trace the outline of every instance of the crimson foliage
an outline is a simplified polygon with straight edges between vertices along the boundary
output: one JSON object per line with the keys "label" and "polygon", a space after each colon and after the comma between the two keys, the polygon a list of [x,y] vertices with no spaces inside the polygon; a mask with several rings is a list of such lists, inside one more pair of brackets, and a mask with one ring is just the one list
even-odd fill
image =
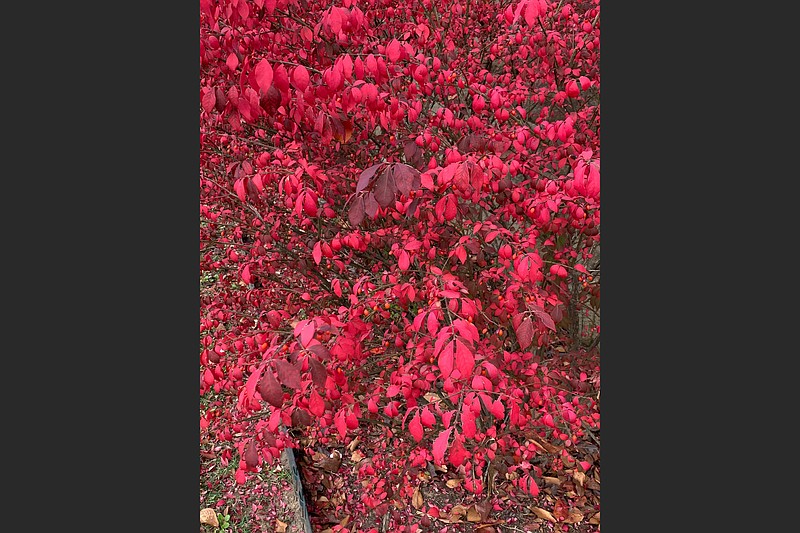
{"label": "crimson foliage", "polygon": [[547,472],[596,468],[581,452],[599,427],[599,161],[599,1],[531,0],[500,2],[484,0],[397,2],[385,0],[201,0],[200,161],[201,301],[200,393],[206,398],[236,397],[235,409],[210,408],[200,419],[202,433],[236,449],[224,459],[238,461],[237,481],[242,482],[298,439],[283,428],[301,428],[324,444],[347,444],[367,427],[379,427],[385,438],[359,470],[360,477],[389,480],[395,489],[363,496],[361,504],[370,510],[391,499],[410,499],[413,488],[398,471],[430,465],[459,473],[468,492],[485,493],[489,463],[521,491],[535,497]]}

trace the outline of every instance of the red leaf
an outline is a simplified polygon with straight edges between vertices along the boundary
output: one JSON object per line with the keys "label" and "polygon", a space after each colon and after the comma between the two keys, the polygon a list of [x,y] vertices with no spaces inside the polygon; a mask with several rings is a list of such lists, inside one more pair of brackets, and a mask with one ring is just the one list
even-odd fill
{"label": "red leaf", "polygon": [[456,171],[461,165],[461,162],[457,162],[455,163],[451,163],[440,172],[437,178],[440,187],[446,186],[451,182]]}
{"label": "red leaf", "polygon": [[356,429],[358,426],[358,420],[354,413],[353,412],[349,412],[345,418],[346,427],[351,430]]}
{"label": "red leaf", "polygon": [[462,406],[462,408],[460,416],[462,433],[463,433],[465,437],[470,438],[474,437],[477,431],[474,412],[473,413],[470,405],[465,402]]}
{"label": "red leaf", "polygon": [[363,221],[365,213],[364,205],[364,201],[363,197],[359,197],[354,200],[348,212],[348,220],[352,226],[359,226],[362,221]]}
{"label": "red leaf", "polygon": [[319,361],[313,358],[309,358],[309,367],[311,374],[313,383],[320,388],[324,388],[326,384],[327,378],[327,371],[324,365]]}
{"label": "red leaf", "polygon": [[307,87],[308,87],[310,80],[309,74],[307,70],[303,65],[298,65],[294,70],[292,74],[292,83],[299,91],[304,92]]}
{"label": "red leaf", "polygon": [[377,170],[384,163],[379,163],[369,167],[362,172],[359,178],[356,188],[356,194],[366,188],[369,183],[370,179],[373,177]]}
{"label": "red leaf", "polygon": [[321,244],[318,240],[313,247],[312,256],[316,264],[319,265],[322,257]]}
{"label": "red leaf", "polygon": [[233,53],[230,53],[226,60],[226,64],[231,71],[235,71],[239,63],[239,60],[236,54],[232,52]]}
{"label": "red leaf", "polygon": [[393,63],[398,61],[401,56],[402,48],[400,44],[396,39],[392,39],[386,48],[386,54],[388,59]]}
{"label": "red leaf", "polygon": [[252,277],[250,271],[250,266],[248,263],[243,269],[241,275],[242,279],[245,283],[249,285],[252,281]]}
{"label": "red leaf", "polygon": [[407,271],[410,265],[410,259],[409,255],[405,250],[401,250],[398,262],[398,265],[401,271]]}
{"label": "red leaf", "polygon": [[324,401],[320,394],[314,389],[312,389],[309,401],[309,411],[317,417],[321,417],[324,413],[325,409]]}
{"label": "red leaf", "polygon": [[524,350],[531,345],[533,338],[533,325],[531,319],[526,316],[520,323],[515,332],[521,349]]}
{"label": "red leaf", "polygon": [[390,172],[387,171],[381,174],[381,175],[376,182],[374,191],[375,199],[381,207],[388,207],[394,200],[394,198],[396,187],[394,183],[394,179]]}
{"label": "red leaf", "polygon": [[449,461],[453,466],[458,467],[468,458],[470,454],[464,447],[462,442],[463,438],[458,434],[454,439],[451,448],[450,446]]}
{"label": "red leaf", "polygon": [[422,410],[420,415],[420,419],[424,427],[431,427],[435,425],[436,419],[434,414],[430,410],[428,406],[425,406]]}
{"label": "red leaf", "polygon": [[364,198],[364,210],[366,215],[373,219],[376,217],[379,207],[379,206],[372,192],[368,192]]}
{"label": "red leaf", "polygon": [[251,439],[245,447],[245,451],[243,455],[244,460],[248,467],[254,467],[258,465],[258,451],[255,439]]}
{"label": "red leaf", "polygon": [[403,195],[408,196],[414,188],[415,177],[417,181],[420,174],[416,169],[404,164],[396,164],[393,168],[393,175],[397,189]]}
{"label": "red leaf", "polygon": [[418,411],[408,424],[408,428],[412,436],[416,442],[420,442],[423,437],[423,430],[422,425],[420,421],[420,416]]}
{"label": "red leaf", "polygon": [[277,360],[275,361],[278,379],[282,384],[294,389],[299,389],[301,386],[300,372],[296,366],[284,360]]}
{"label": "red leaf", "polygon": [[255,391],[263,370],[265,366],[260,366],[249,376],[245,386],[246,396],[249,399],[254,397]]}
{"label": "red leaf", "polygon": [[334,422],[337,429],[342,439],[346,438],[347,430],[347,424],[345,418],[345,411],[339,411],[334,418]]}
{"label": "red leaf", "polygon": [[556,331],[555,323],[551,315],[539,306],[534,304],[530,304],[531,309],[542,322],[545,326],[553,331]]}
{"label": "red leaf", "polygon": [[455,341],[455,367],[459,370],[462,379],[464,379],[471,375],[475,365],[474,355],[471,352],[460,340],[456,339]]}
{"label": "red leaf", "polygon": [[303,197],[303,208],[306,214],[310,217],[316,217],[318,213],[317,203],[317,199],[316,194],[311,191],[306,190]]}
{"label": "red leaf", "polygon": [[448,442],[452,427],[441,432],[437,438],[434,441],[432,445],[432,453],[435,463],[439,465],[442,465],[444,461],[444,456],[447,449]]}
{"label": "red leaf", "polygon": [[427,328],[431,335],[436,335],[439,328],[439,321],[434,312],[429,312],[427,318]]}
{"label": "red leaf", "polygon": [[270,370],[267,370],[261,379],[258,384],[258,390],[263,400],[276,407],[281,407],[283,403],[283,393],[280,385]]}
{"label": "red leaf", "polygon": [[489,407],[489,411],[498,419],[502,420],[505,414],[504,410],[504,406],[502,402],[498,399],[493,402]]}
{"label": "red leaf", "polygon": [[442,373],[442,377],[445,378],[449,377],[453,370],[454,360],[454,355],[453,351],[454,349],[453,342],[448,342],[444,349],[440,352],[438,359],[438,366]]}
{"label": "red leaf", "polygon": [[246,194],[244,182],[245,177],[243,177],[236,180],[233,187],[239,198],[243,203],[246,198]]}
{"label": "red leaf", "polygon": [[457,213],[457,201],[454,195],[450,194],[445,197],[446,201],[444,212],[444,219],[447,221],[452,221],[455,217]]}
{"label": "red leaf", "polygon": [[307,347],[309,343],[314,336],[316,329],[315,323],[313,321],[309,321],[300,331],[299,339],[302,346]]}
{"label": "red leaf", "polygon": [[209,114],[216,104],[216,98],[214,89],[210,89],[202,96],[202,106],[204,110]]}
{"label": "red leaf", "polygon": [[255,68],[255,75],[258,85],[261,90],[266,92],[272,84],[273,76],[273,71],[271,66],[266,59],[262,59]]}

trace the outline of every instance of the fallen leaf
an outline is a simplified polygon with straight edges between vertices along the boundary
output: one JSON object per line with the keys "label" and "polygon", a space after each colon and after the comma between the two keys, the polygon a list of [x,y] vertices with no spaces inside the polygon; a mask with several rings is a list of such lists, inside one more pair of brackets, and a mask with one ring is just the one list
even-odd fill
{"label": "fallen leaf", "polygon": [[463,506],[457,503],[451,510],[449,514],[449,518],[451,522],[457,522],[467,513],[467,509]]}
{"label": "fallen leaf", "polygon": [[420,509],[424,502],[420,489],[417,487],[414,492],[412,498],[412,506],[416,509]]}
{"label": "fallen leaf", "polygon": [[276,533],[285,533],[288,525],[289,524],[281,521],[282,520],[276,519],[276,520]]}
{"label": "fallen leaf", "polygon": [[351,461],[355,463],[359,463],[360,461],[364,459],[365,456],[358,450],[354,450],[351,455]]}
{"label": "fallen leaf", "polygon": [[480,513],[481,519],[482,522],[486,522],[490,513],[492,510],[492,504],[490,500],[486,500],[476,503],[475,506],[476,510]]}
{"label": "fallen leaf", "polygon": [[583,472],[575,471],[573,474],[573,478],[579,485],[583,486],[586,478],[585,474]]}
{"label": "fallen leaf", "polygon": [[568,515],[563,522],[572,524],[581,522],[585,516],[580,512],[574,509],[569,511]]}
{"label": "fallen leaf", "polygon": [[542,478],[546,483],[550,484],[559,485],[561,484],[561,480],[557,477],[543,476],[543,478]]}
{"label": "fallen leaf", "polygon": [[593,515],[591,519],[587,522],[590,524],[594,524],[592,525],[599,524],[600,522],[600,512],[596,513],[598,514]]}
{"label": "fallen leaf", "polygon": [[340,523],[341,526],[344,527],[348,524],[351,518],[351,515],[347,515]]}
{"label": "fallen leaf", "polygon": [[555,517],[548,511],[537,507],[530,507],[531,511],[538,517],[549,521],[555,523],[556,521]]}
{"label": "fallen leaf", "polygon": [[446,485],[447,487],[453,489],[451,488],[456,488],[460,486],[463,481],[463,479],[459,479],[454,478],[447,480]]}
{"label": "fallen leaf", "polygon": [[348,450],[352,452],[353,452],[360,442],[360,438],[356,436],[348,445]]}
{"label": "fallen leaf", "polygon": [[494,527],[490,526],[484,526],[482,527],[476,528],[473,533],[496,533],[496,529]]}
{"label": "fallen leaf", "polygon": [[481,522],[481,514],[474,505],[468,508],[466,516],[469,522]]}
{"label": "fallen leaf", "polygon": [[219,524],[215,510],[212,508],[205,508],[200,511],[200,523],[210,525],[214,527],[219,527]]}

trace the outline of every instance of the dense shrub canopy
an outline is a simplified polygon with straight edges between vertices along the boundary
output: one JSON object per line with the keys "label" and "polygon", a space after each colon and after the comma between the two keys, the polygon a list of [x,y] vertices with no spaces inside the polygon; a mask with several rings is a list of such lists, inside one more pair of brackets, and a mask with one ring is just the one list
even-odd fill
{"label": "dense shrub canopy", "polygon": [[[524,497],[550,509],[558,522],[585,523],[600,508],[587,480],[599,478],[599,161],[599,1],[528,0],[501,2],[483,0],[394,2],[386,0],[201,0],[200,161],[201,300],[200,349],[201,438],[218,442],[225,461],[235,462],[238,484],[273,461],[285,445],[342,448],[358,439],[363,455],[352,474],[372,488],[337,506],[351,513],[349,530],[368,530],[368,517],[389,515],[394,528],[419,522],[429,507],[410,506],[420,472],[444,472],[463,481],[459,488],[475,498]],[[575,486],[548,504],[542,500],[547,479],[566,479]]]}

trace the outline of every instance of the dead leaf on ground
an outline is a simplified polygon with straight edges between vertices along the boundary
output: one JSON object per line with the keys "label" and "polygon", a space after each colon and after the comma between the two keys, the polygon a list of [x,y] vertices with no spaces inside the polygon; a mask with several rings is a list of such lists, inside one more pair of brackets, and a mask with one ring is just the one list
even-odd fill
{"label": "dead leaf on ground", "polygon": [[212,508],[205,508],[200,511],[200,523],[203,524],[210,525],[214,527],[219,527],[219,524],[215,510]]}
{"label": "dead leaf on ground", "polygon": [[467,514],[467,508],[457,503],[451,510],[449,514],[449,518],[451,522],[458,522],[463,516]]}
{"label": "dead leaf on ground", "polygon": [[412,506],[416,509],[420,509],[424,503],[424,499],[418,486],[414,492],[412,496]]}
{"label": "dead leaf on ground", "polygon": [[460,486],[463,481],[463,479],[459,479],[453,478],[448,480],[447,479],[446,486],[449,488],[456,488]]}
{"label": "dead leaf on ground", "polygon": [[555,523],[556,521],[555,517],[548,511],[537,507],[531,507],[530,510],[538,517],[549,521]]}
{"label": "dead leaf on ground", "polygon": [[276,533],[285,533],[288,526],[288,523],[282,522],[281,520],[277,519],[276,520]]}
{"label": "dead leaf on ground", "polygon": [[347,446],[349,451],[353,452],[360,442],[360,437],[357,436],[357,437],[352,440]]}
{"label": "dead leaf on ground", "polygon": [[581,512],[573,509],[569,511],[568,515],[563,522],[573,524],[581,522],[585,516]]}
{"label": "dead leaf on ground", "polygon": [[496,529],[494,527],[490,526],[482,526],[484,527],[480,527],[476,528],[474,533],[496,533]]}
{"label": "dead leaf on ground", "polygon": [[473,505],[468,508],[466,517],[469,522],[481,522],[482,518],[480,513],[474,505]]}
{"label": "dead leaf on ground", "polygon": [[595,525],[600,523],[600,512],[599,512],[592,516],[592,518],[587,522],[590,524]]}
{"label": "dead leaf on ground", "polygon": [[364,459],[365,456],[358,450],[354,450],[351,455],[351,461],[355,463],[359,463],[360,461]]}
{"label": "dead leaf on ground", "polygon": [[351,516],[352,515],[347,515],[340,523],[341,526],[344,527],[350,522]]}
{"label": "dead leaf on ground", "polygon": [[559,478],[555,477],[547,476],[543,476],[542,478],[546,483],[550,484],[559,485],[561,484],[561,480]]}

